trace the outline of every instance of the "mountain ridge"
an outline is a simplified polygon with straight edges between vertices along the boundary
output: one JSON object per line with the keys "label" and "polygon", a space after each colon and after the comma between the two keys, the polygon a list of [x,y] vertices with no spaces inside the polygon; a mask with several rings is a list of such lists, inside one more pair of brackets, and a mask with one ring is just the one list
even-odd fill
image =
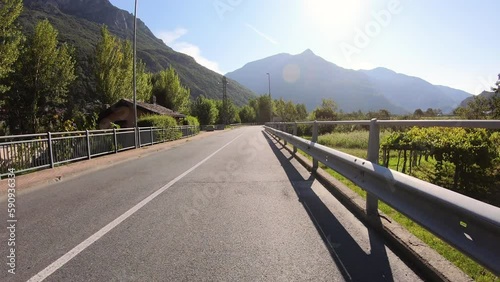
{"label": "mountain ridge", "polygon": [[[25,0],[23,12],[19,19],[25,33],[31,33],[36,22],[43,19],[48,19],[59,32],[60,41],[67,42],[76,47],[77,67],[77,73],[82,80],[76,90],[75,99],[91,100],[95,98],[95,84],[92,72],[92,64],[95,47],[100,38],[100,28],[104,23],[112,33],[122,39],[133,40],[133,15],[127,11],[117,8],[107,0]],[[137,56],[144,62],[149,71],[156,72],[171,66],[176,70],[183,84],[191,89],[192,98],[203,95],[209,98],[222,99],[222,88],[220,84],[223,76],[199,64],[190,56],[175,51],[154,35],[144,22],[137,18]],[[243,105],[256,94],[235,81],[231,81],[228,85],[228,96],[238,105]]]}
{"label": "mountain ridge", "polygon": [[[263,85],[263,78],[260,73],[270,72],[272,77],[271,90],[274,97],[281,97],[305,104],[310,111],[321,103],[322,98],[333,98],[343,111],[375,111],[381,109],[385,109],[398,114],[412,113],[415,109],[440,108],[445,112],[451,112],[464,99],[472,95],[464,91],[444,86],[437,86],[430,83],[421,78],[399,73],[384,67],[378,67],[371,70],[354,70],[341,67],[317,55],[311,49],[307,49],[303,52],[296,55],[282,53],[247,63],[242,67],[225,75],[258,93],[268,93],[267,89]],[[290,73],[295,72],[296,80],[287,79]],[[310,99],[305,99],[305,94]],[[293,86],[287,85],[292,82]]]}

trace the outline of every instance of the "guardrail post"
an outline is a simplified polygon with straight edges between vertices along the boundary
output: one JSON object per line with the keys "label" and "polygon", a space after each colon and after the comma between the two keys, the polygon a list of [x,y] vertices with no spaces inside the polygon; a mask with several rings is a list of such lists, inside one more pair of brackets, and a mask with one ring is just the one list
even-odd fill
{"label": "guardrail post", "polygon": [[[285,133],[289,133],[287,131],[288,124],[286,123],[285,123],[283,125],[283,130]],[[287,142],[284,138],[284,146],[288,145],[287,144]]]}
{"label": "guardrail post", "polygon": [[141,134],[140,134],[141,132],[139,126],[137,129],[137,133],[138,147],[136,148],[141,148]]}
{"label": "guardrail post", "polygon": [[[369,137],[368,150],[367,155],[368,161],[369,161],[377,165],[379,160],[380,138],[380,129],[376,119],[375,118],[370,121]],[[378,215],[378,198],[374,195],[368,192],[367,191],[366,204],[366,211],[368,216]]]}
{"label": "guardrail post", "polygon": [[[311,141],[314,143],[316,143],[318,139],[318,124],[316,120],[315,120],[313,124],[312,137]],[[318,164],[318,160],[317,159],[313,159],[313,165],[312,170],[315,171],[316,171],[319,166]]]}
{"label": "guardrail post", "polygon": [[153,128],[151,125],[150,129],[151,143],[152,146],[154,142],[153,136],[154,138],[153,133]]}
{"label": "guardrail post", "polygon": [[87,158],[90,159],[91,159],[91,154],[90,139],[90,135],[89,130],[86,130],[86,134],[87,150]]}
{"label": "guardrail post", "polygon": [[116,128],[113,128],[114,143],[115,149],[115,153],[118,153],[118,148],[117,135]]}
{"label": "guardrail post", "polygon": [[49,132],[47,133],[48,139],[48,145],[49,153],[50,167],[53,168],[54,168],[54,162],[53,151],[52,140],[52,136],[51,132]]}
{"label": "guardrail post", "polygon": [[134,127],[134,137],[135,147],[136,149],[140,147],[139,142],[140,144],[139,137],[138,127]]}
{"label": "guardrail post", "polygon": [[[296,136],[297,136],[297,125],[296,121],[293,125],[293,135]],[[296,154],[297,152],[297,148],[294,144],[293,149],[293,153]]]}

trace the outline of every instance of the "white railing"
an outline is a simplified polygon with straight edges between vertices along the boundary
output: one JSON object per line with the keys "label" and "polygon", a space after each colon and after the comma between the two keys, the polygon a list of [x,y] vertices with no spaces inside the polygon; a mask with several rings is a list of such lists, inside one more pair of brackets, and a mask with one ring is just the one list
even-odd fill
{"label": "white railing", "polygon": [[112,153],[117,153],[122,151],[195,135],[199,132],[199,127],[186,125],[166,128],[145,127],[116,129],[63,132],[23,135],[0,136],[0,177],[7,175],[9,169],[15,169],[17,173],[29,171],[44,168],[52,168],[57,165],[80,160],[86,159]]}

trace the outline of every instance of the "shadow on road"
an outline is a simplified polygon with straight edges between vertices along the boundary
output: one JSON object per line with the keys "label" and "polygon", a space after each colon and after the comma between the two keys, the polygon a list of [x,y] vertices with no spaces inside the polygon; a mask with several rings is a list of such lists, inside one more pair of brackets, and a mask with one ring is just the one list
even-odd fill
{"label": "shadow on road", "polygon": [[333,260],[342,274],[345,280],[350,281],[394,281],[383,239],[374,231],[369,228],[369,232],[370,250],[368,254],[361,248],[351,235],[325,205],[312,189],[311,187],[315,179],[311,174],[308,179],[304,179],[297,169],[291,164],[290,159],[285,156],[281,150],[286,150],[283,146],[263,131],[262,131],[272,150],[278,159],[295,191],[299,200],[303,205],[330,253]]}

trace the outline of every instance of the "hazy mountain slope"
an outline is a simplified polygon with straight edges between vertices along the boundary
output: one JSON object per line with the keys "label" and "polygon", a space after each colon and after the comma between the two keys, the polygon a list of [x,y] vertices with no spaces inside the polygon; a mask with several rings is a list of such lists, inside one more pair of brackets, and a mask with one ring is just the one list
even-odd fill
{"label": "hazy mountain slope", "polygon": [[419,108],[424,110],[430,108],[443,110],[443,112],[450,112],[469,94],[463,91],[441,86],[436,86],[420,78],[397,73],[391,70],[384,68],[378,68],[371,70],[363,70],[361,71],[369,76],[371,82],[377,90],[395,104],[404,108],[409,111],[411,111]]}
{"label": "hazy mountain slope", "polygon": [[[32,32],[33,28],[37,21],[47,18],[58,30],[60,40],[69,42],[76,47],[78,62],[78,75],[82,78],[80,86],[75,91],[81,92],[81,95],[88,95],[93,89],[92,64],[95,46],[100,38],[100,28],[102,24],[106,24],[111,32],[123,39],[133,40],[133,15],[112,5],[108,0],[24,0],[25,8],[20,18],[21,23],[26,32]],[[211,98],[222,98],[222,88],[220,84],[222,76],[200,65],[191,57],[173,50],[156,37],[142,21],[138,20],[137,44],[138,52],[138,57],[144,61],[150,71],[159,71],[171,65],[176,69],[184,85],[190,88],[192,96],[196,97],[202,94]],[[236,104],[241,105],[254,96],[253,92],[234,81],[230,81],[228,87],[228,95]]]}
{"label": "hazy mountain slope", "polygon": [[466,92],[462,90],[456,89],[450,87],[438,85],[434,85],[437,87],[445,94],[456,103],[457,106],[465,99],[475,96],[473,94]]}
{"label": "hazy mountain slope", "polygon": [[260,94],[268,92],[267,72],[271,73],[271,93],[274,98],[282,97],[300,103],[305,103],[308,109],[311,110],[321,103],[322,98],[332,98],[343,111],[374,110],[385,108],[392,112],[405,112],[402,108],[397,107],[385,98],[379,95],[369,82],[367,76],[363,73],[341,68],[317,56],[311,50],[307,50],[299,55],[280,54],[250,63],[238,70],[227,74],[227,76],[239,82],[255,92]]}
{"label": "hazy mountain slope", "polygon": [[309,110],[320,104],[322,98],[332,98],[337,102],[342,110],[348,112],[360,109],[364,111],[386,109],[393,113],[411,113],[416,109],[439,108],[446,112],[452,111],[460,102],[464,98],[471,95],[463,91],[443,86],[435,86],[426,81],[419,78],[396,73],[388,69],[382,68],[356,71],[342,68],[317,56],[310,49],[298,55],[280,54],[249,63],[243,67],[226,75],[258,93],[268,93],[266,71],[272,74],[271,90],[273,97],[281,97],[306,104]]}

